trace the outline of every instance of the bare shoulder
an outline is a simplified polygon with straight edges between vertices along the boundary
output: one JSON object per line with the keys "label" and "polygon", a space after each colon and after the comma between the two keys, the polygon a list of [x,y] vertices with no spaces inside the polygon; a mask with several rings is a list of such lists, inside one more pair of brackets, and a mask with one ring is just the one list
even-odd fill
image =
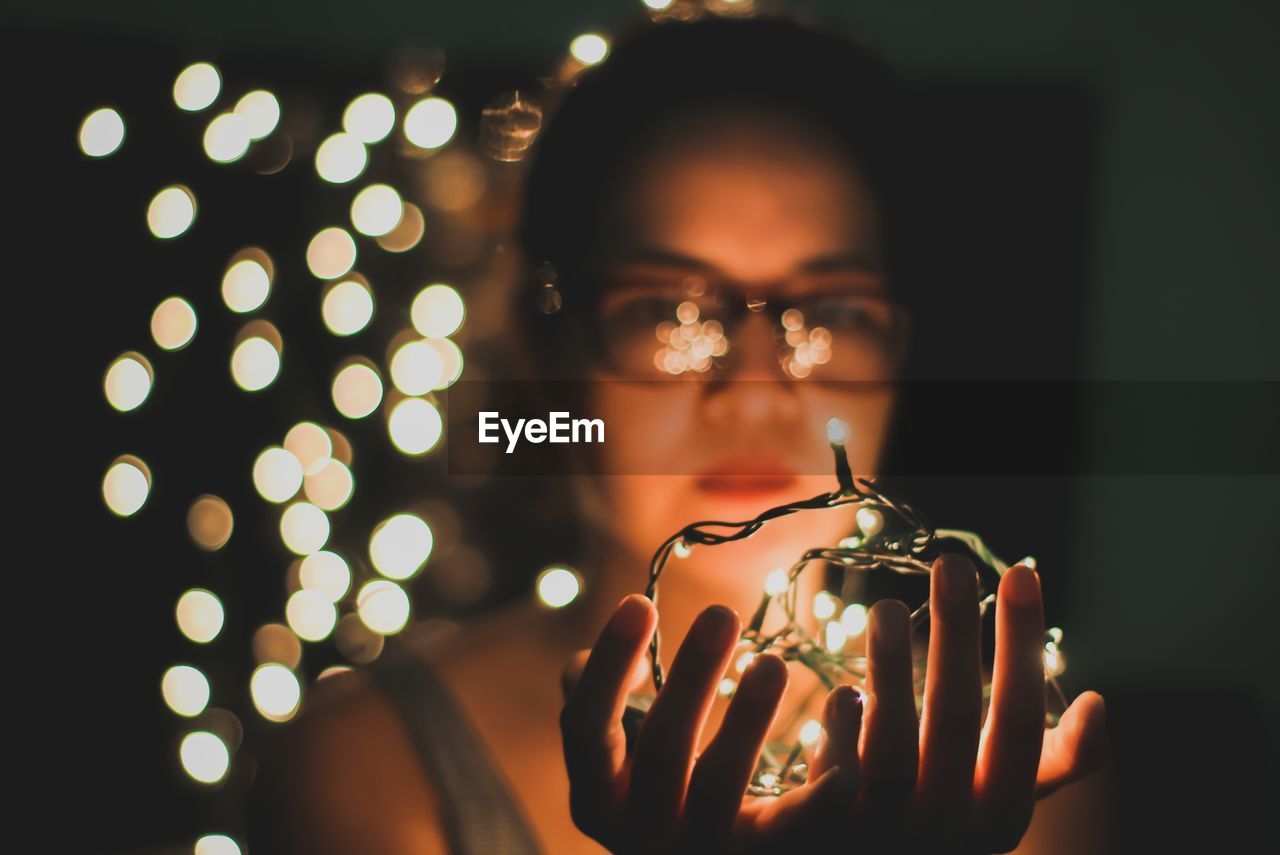
{"label": "bare shoulder", "polygon": [[321,680],[311,693],[303,713],[269,740],[262,753],[251,806],[251,835],[255,840],[254,851],[326,853],[355,852],[386,854],[446,850],[435,792],[417,758],[401,718],[368,676],[356,671]]}

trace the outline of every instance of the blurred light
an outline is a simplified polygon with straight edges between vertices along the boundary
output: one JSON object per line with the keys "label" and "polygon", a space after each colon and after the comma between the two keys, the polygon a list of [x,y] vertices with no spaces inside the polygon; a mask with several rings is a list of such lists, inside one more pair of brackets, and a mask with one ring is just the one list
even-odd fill
{"label": "blurred light", "polygon": [[800,729],[798,737],[799,741],[804,747],[809,748],[817,743],[822,734],[822,727],[820,722],[815,719],[809,719],[804,723]]}
{"label": "blurred light", "polygon": [[883,515],[875,509],[863,507],[856,512],[855,520],[864,537],[873,537],[881,531],[883,527]]}
{"label": "blurred light", "polygon": [[311,422],[301,422],[289,430],[285,437],[283,445],[298,461],[301,465],[304,476],[318,473],[330,459],[333,447],[328,432],[318,425]]}
{"label": "blurred light", "polygon": [[252,647],[255,660],[260,664],[277,663],[291,669],[296,668],[301,660],[302,648],[298,638],[289,627],[276,623],[262,625],[256,630],[252,639]]}
{"label": "blurred light", "polygon": [[226,744],[216,735],[207,731],[196,731],[185,735],[180,746],[180,757],[183,768],[190,777],[199,782],[209,784],[219,782],[226,774],[230,765],[230,755]]}
{"label": "blurred light", "polygon": [[426,195],[431,205],[439,209],[452,212],[462,211],[474,205],[484,194],[486,183],[486,174],[483,164],[474,154],[460,149],[441,154],[432,160],[427,170]]}
{"label": "blurred light", "polygon": [[349,468],[341,460],[329,459],[317,473],[306,475],[303,487],[306,498],[324,511],[335,511],[344,506],[351,498],[354,488],[354,481]]}
{"label": "blurred light", "polygon": [[256,459],[253,469],[253,482],[259,494],[268,501],[279,504],[287,501],[295,495],[302,486],[304,473],[301,464],[293,454],[284,448],[274,446],[266,449]]}
{"label": "blurred light", "polygon": [[779,568],[770,572],[766,578],[764,585],[764,589],[765,593],[771,596],[777,596],[785,592],[789,586],[789,578],[786,570]]}
{"label": "blurred light", "polygon": [[163,697],[168,707],[177,714],[187,717],[193,717],[204,711],[210,698],[210,687],[207,679],[201,671],[189,665],[177,665],[168,669],[163,676],[161,688]]}
{"label": "blurred light", "polygon": [[434,544],[434,536],[428,523],[414,514],[402,513],[386,519],[376,527],[370,539],[369,551],[372,564],[377,571],[390,579],[399,580],[407,579],[414,575],[428,559]]}
{"label": "blurred light", "polygon": [[405,202],[402,219],[396,229],[384,236],[376,238],[379,246],[389,252],[404,252],[410,250],[419,243],[423,236],[425,229],[425,221],[421,209],[413,203]]}
{"label": "blurred light", "polygon": [[414,327],[423,337],[442,338],[452,335],[460,328],[465,317],[465,304],[459,293],[452,287],[446,284],[439,283],[427,286],[414,298],[411,308],[411,319]]}
{"label": "blurred light", "polygon": [[654,11],[661,11],[670,7],[675,0],[642,0],[645,6]]}
{"label": "blurred light", "polygon": [[381,379],[373,368],[362,362],[355,362],[341,369],[335,377],[332,386],[332,395],[335,407],[345,417],[355,419],[366,417],[376,410],[382,399],[383,387]]}
{"label": "blurred light", "polygon": [[395,189],[385,184],[373,184],[359,192],[354,200],[350,212],[353,225],[357,231],[367,236],[378,237],[388,234],[398,226],[403,216],[404,209],[403,200]]}
{"label": "blurred light", "polygon": [[828,591],[820,591],[815,595],[813,605],[813,614],[816,619],[821,620],[826,620],[832,618],[838,606],[837,600]]}
{"label": "blurred light", "polygon": [[829,419],[826,426],[828,442],[843,445],[847,444],[850,436],[850,427],[846,422],[840,419],[834,417]]}
{"label": "blurred light", "polygon": [[322,142],[316,151],[315,162],[317,171],[323,180],[336,184],[346,183],[353,180],[363,172],[368,162],[368,153],[362,141],[351,134],[340,132],[332,135]]}
{"label": "blurred light", "polygon": [[340,665],[335,665],[326,668],[319,673],[316,678],[317,682],[339,674],[350,672],[354,670],[350,666]]}
{"label": "blurred light", "polygon": [[169,239],[183,234],[193,223],[196,212],[196,204],[194,196],[189,189],[179,184],[163,188],[150,202],[147,213],[147,220],[150,231],[158,238]]}
{"label": "blurred light", "polygon": [[864,604],[853,603],[846,607],[842,613],[840,620],[848,636],[856,636],[865,631],[869,614]]}
{"label": "blurred light", "polygon": [[321,550],[306,556],[302,561],[299,576],[303,588],[321,594],[331,603],[336,603],[348,592],[351,582],[351,573],[347,562],[335,552]]}
{"label": "blurred light", "polygon": [[322,303],[322,314],[325,325],[334,335],[345,336],[355,334],[364,328],[372,318],[374,307],[372,295],[367,287],[363,283],[353,280],[345,280],[334,285],[326,291]]}
{"label": "blurred light", "polygon": [[296,554],[307,555],[323,548],[330,534],[330,526],[327,515],[319,508],[308,502],[296,502],[285,509],[280,522],[280,533],[285,546]]}
{"label": "blurred light", "polygon": [[215,551],[223,547],[230,538],[233,528],[233,515],[227,503],[218,496],[207,494],[199,497],[190,507],[187,517],[187,525],[190,536],[199,547],[209,551]]}
{"label": "blurred light", "polygon": [[420,455],[429,451],[437,445],[442,435],[443,425],[440,413],[432,403],[421,398],[409,397],[396,404],[389,417],[388,428],[391,439],[398,450],[408,455]]}
{"label": "blurred light", "polygon": [[176,609],[176,618],[179,629],[189,640],[199,643],[208,643],[217,637],[223,625],[224,619],[224,611],[220,600],[212,593],[203,589],[190,589],[179,598]]}
{"label": "blurred light", "polygon": [[444,365],[440,353],[425,340],[415,340],[402,345],[393,355],[390,361],[390,373],[392,381],[396,388],[407,395],[422,395],[438,387],[443,379]]}
{"label": "blurred light", "polygon": [[351,270],[356,261],[357,249],[354,240],[346,230],[340,227],[329,227],[316,234],[309,243],[306,253],[307,264],[312,274],[321,279],[335,279],[342,276]]}
{"label": "blurred light", "polygon": [[90,157],[104,157],[116,151],[123,142],[125,130],[123,119],[116,110],[109,108],[100,108],[87,115],[80,126],[78,138],[81,150]]}
{"label": "blurred light", "polygon": [[221,86],[220,74],[212,64],[202,62],[188,66],[177,76],[173,89],[174,100],[179,108],[191,112],[203,110],[212,104],[218,97]]}
{"label": "blurred light", "polygon": [[279,722],[286,721],[293,717],[299,706],[301,698],[301,686],[296,676],[289,668],[277,663],[267,663],[257,667],[250,678],[250,690],[255,708],[267,720]]}
{"label": "blurred light", "polygon": [[191,304],[181,297],[174,296],[163,300],[153,312],[150,325],[153,338],[158,346],[166,350],[177,350],[188,344],[195,335],[197,324],[196,314]]}
{"label": "blurred light", "polygon": [[585,33],[573,39],[569,49],[571,54],[576,60],[585,65],[594,65],[604,60],[609,52],[609,46],[607,42],[601,35],[594,33]]}
{"label": "blurred light", "polygon": [[414,145],[426,149],[434,149],[445,145],[454,135],[457,125],[457,115],[453,105],[444,99],[432,96],[422,100],[412,106],[404,118],[404,129],[406,138]]}
{"label": "blurred light", "polygon": [[[369,628],[358,613],[345,614],[339,621],[334,634],[334,642],[342,656],[355,663],[364,663],[371,662],[379,656],[385,644],[383,635]],[[375,611],[381,608],[380,604],[370,615],[376,617]]]}
{"label": "blurred light", "polygon": [[242,855],[240,848],[232,838],[221,834],[211,834],[200,837],[195,844],[194,855]]}
{"label": "blurred light", "polygon": [[137,408],[146,400],[153,385],[153,370],[148,360],[137,352],[127,352],[118,357],[109,367],[104,378],[104,390],[108,403],[115,409],[122,412],[127,412]]}
{"label": "blurred light", "polygon": [[247,132],[251,140],[260,140],[271,134],[278,124],[281,112],[279,103],[275,95],[265,90],[255,90],[244,95],[236,104],[233,112],[245,120]]}
{"label": "blurred light", "polygon": [[836,621],[830,621],[825,624],[824,631],[824,645],[829,652],[834,653],[839,653],[843,648],[848,638],[848,634],[842,622]]}
{"label": "blurred light", "polygon": [[581,579],[575,571],[565,566],[556,565],[545,568],[539,575],[536,584],[537,596],[543,604],[552,608],[561,608],[576,600],[581,590]]}
{"label": "blurred light", "polygon": [[244,258],[231,264],[225,273],[222,282],[221,291],[224,302],[233,312],[244,313],[254,311],[265,303],[270,293],[271,275],[260,261],[252,258]]}
{"label": "blurred light", "polygon": [[366,93],[354,99],[345,110],[343,117],[343,127],[346,132],[366,144],[376,143],[386,138],[394,128],[395,120],[395,109],[390,99],[384,95],[376,93]]}
{"label": "blurred light", "polygon": [[141,460],[131,455],[125,455],[118,458],[112,463],[103,479],[102,490],[105,503],[112,512],[123,517],[132,515],[141,509],[148,497],[151,486],[151,477],[149,469]]}
{"label": "blurred light", "polygon": [[357,597],[357,612],[364,625],[380,635],[389,635],[399,632],[407,624],[410,613],[410,601],[405,592],[393,582],[386,580],[374,580],[364,584]]}
{"label": "blurred light", "polygon": [[214,118],[207,127],[203,140],[205,153],[213,161],[219,163],[228,163],[240,159],[247,151],[251,141],[249,125],[245,118],[236,113],[222,113]]}
{"label": "blurred light", "polygon": [[337,613],[333,603],[324,593],[304,588],[293,593],[287,601],[285,612],[289,627],[303,640],[316,642],[328,637],[336,625]]}
{"label": "blurred light", "polygon": [[279,373],[281,362],[280,354],[273,343],[262,337],[252,336],[241,341],[234,349],[231,361],[231,371],[234,382],[243,390],[251,392],[259,391],[272,384]]}
{"label": "blurred light", "polygon": [[444,367],[440,381],[435,388],[440,389],[447,388],[457,381],[461,375],[463,368],[463,357],[461,351],[453,341],[447,338],[429,338],[423,340],[438,352]]}

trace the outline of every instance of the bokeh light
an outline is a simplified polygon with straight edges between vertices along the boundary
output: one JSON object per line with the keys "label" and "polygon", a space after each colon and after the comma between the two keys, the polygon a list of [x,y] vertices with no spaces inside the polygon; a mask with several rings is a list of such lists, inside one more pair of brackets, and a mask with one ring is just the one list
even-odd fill
{"label": "bokeh light", "polygon": [[349,272],[355,264],[357,253],[356,244],[350,233],[340,227],[330,227],[322,230],[313,237],[308,246],[306,253],[307,265],[312,274],[320,279],[335,279]]}
{"label": "bokeh light", "polygon": [[297,712],[301,699],[301,686],[295,674],[288,668],[278,663],[267,663],[257,667],[250,678],[250,692],[255,707],[262,716],[270,721],[281,722],[289,720]]}
{"label": "bokeh light", "polygon": [[391,232],[386,235],[377,238],[378,245],[386,251],[396,253],[406,252],[416,246],[421,240],[425,231],[425,220],[421,210],[418,206],[410,202],[405,202],[402,217],[399,225]]}
{"label": "bokeh light", "polygon": [[189,229],[196,217],[196,200],[191,191],[183,185],[171,185],[159,191],[149,204],[147,214],[148,227],[154,236],[163,239],[170,239],[181,235]]}
{"label": "bokeh light", "polygon": [[397,633],[407,624],[411,609],[409,598],[402,588],[389,580],[373,580],[363,586],[357,596],[357,612],[362,623],[372,631],[381,635],[389,635]]}
{"label": "bokeh light", "polygon": [[199,547],[208,551],[215,551],[222,548],[228,542],[233,530],[233,515],[227,502],[216,495],[206,494],[197,498],[189,509],[187,517],[188,531],[192,539]]}
{"label": "bokeh light", "polygon": [[346,418],[357,419],[366,417],[375,411],[381,402],[383,393],[382,380],[374,368],[362,361],[356,361],[340,369],[334,379],[332,386],[332,399],[337,410]]}
{"label": "bokeh light", "polygon": [[176,665],[169,668],[163,676],[161,683],[161,691],[166,704],[176,714],[186,717],[194,717],[204,711],[210,699],[210,685],[205,675],[196,668],[188,665]]}
{"label": "bokeh light", "polygon": [[231,361],[231,374],[236,385],[245,391],[253,392],[260,391],[271,385],[278,376],[281,365],[281,358],[279,350],[273,342],[260,336],[249,336],[238,343],[233,351]]}
{"label": "bokeh light", "polygon": [[430,402],[421,398],[410,397],[404,399],[395,405],[388,419],[388,427],[390,438],[397,449],[408,455],[421,455],[431,450],[439,443],[443,430],[443,422],[438,409]]}
{"label": "bokeh light", "polygon": [[415,340],[408,342],[397,349],[390,360],[390,373],[393,385],[406,395],[421,395],[439,387],[443,379],[445,368],[441,353],[426,340]]}
{"label": "bokeh light", "polygon": [[465,317],[465,304],[459,293],[448,284],[437,283],[428,286],[418,293],[411,306],[411,319],[414,327],[423,337],[442,338],[454,334],[461,326]]}
{"label": "bokeh light", "polygon": [[340,336],[348,336],[359,332],[365,328],[372,318],[374,310],[373,296],[368,287],[362,282],[353,279],[349,279],[334,284],[326,290],[322,302],[322,315],[324,323],[331,333]]}
{"label": "bokeh light", "polygon": [[145,503],[151,488],[151,476],[149,468],[138,458],[131,455],[123,455],[115,460],[109,467],[103,479],[102,488],[103,497],[108,509],[117,515],[124,517],[131,516],[139,511]]}
{"label": "bokeh light", "polygon": [[245,95],[235,104],[234,113],[245,120],[247,132],[251,140],[263,139],[274,131],[280,119],[281,111],[279,102],[275,95],[265,90],[254,90]]}
{"label": "bokeh light", "polygon": [[324,593],[305,588],[292,593],[286,604],[285,614],[288,625],[299,638],[308,641],[316,642],[328,637],[335,627],[337,619],[337,612],[332,601]]}
{"label": "bokeh light", "polygon": [[323,141],[317,149],[315,157],[316,169],[321,178],[328,182],[338,184],[347,183],[358,177],[364,170],[368,162],[368,153],[363,141],[350,134],[341,132],[332,135]]}
{"label": "bokeh light", "polygon": [[289,627],[276,623],[270,623],[259,627],[253,635],[252,647],[255,660],[260,664],[277,663],[291,669],[296,668],[301,661],[302,649],[299,639]]}
{"label": "bokeh light", "polygon": [[352,580],[350,569],[346,561],[338,554],[325,550],[320,550],[305,557],[302,561],[299,573],[300,582],[304,589],[316,592],[324,596],[330,603],[335,603],[347,594]]}
{"label": "bokeh light", "polygon": [[111,108],[100,108],[87,115],[80,127],[78,137],[79,146],[86,155],[97,158],[108,156],[118,150],[124,140],[125,128],[123,119],[117,111]]}
{"label": "bokeh light", "polygon": [[376,143],[386,138],[395,127],[395,108],[390,99],[384,95],[377,93],[366,93],[354,99],[343,113],[343,127],[346,132],[366,144]]}
{"label": "bokeh light", "polygon": [[330,535],[330,523],[324,511],[309,502],[296,502],[285,509],[281,517],[280,526],[281,538],[287,548],[296,554],[307,555],[323,548]]}
{"label": "bokeh light", "polygon": [[184,737],[180,746],[180,757],[183,768],[192,779],[205,784],[217,783],[225,776],[230,766],[230,752],[223,740],[216,735],[207,731],[194,731]]}
{"label": "bokeh light", "polygon": [[354,492],[354,480],[349,467],[340,460],[330,458],[317,472],[304,476],[303,491],[308,501],[325,511],[331,512],[339,509],[349,502]]}
{"label": "bokeh light", "polygon": [[537,577],[536,586],[537,596],[541,603],[552,608],[561,608],[576,600],[581,590],[581,579],[574,569],[561,565],[554,565],[543,569]]}
{"label": "bokeh light", "polygon": [[436,149],[448,143],[455,133],[457,126],[457,114],[452,104],[445,99],[432,96],[419,101],[410,108],[404,119],[404,130],[406,138],[415,146],[425,149]]}
{"label": "bokeh light", "polygon": [[300,422],[288,431],[285,437],[283,445],[298,461],[302,468],[304,475],[311,475],[320,471],[330,459],[333,448],[332,440],[326,430],[313,422]]}
{"label": "bokeh light", "polygon": [[[335,645],[343,657],[356,664],[371,662],[379,656],[385,644],[383,634],[373,631],[364,621],[358,611],[344,615],[339,621],[333,637]],[[383,614],[384,607],[381,602],[370,607],[369,616],[376,621],[380,617],[394,617],[394,614]],[[384,610],[390,612],[392,607],[388,604]]]}
{"label": "bokeh light", "polygon": [[378,237],[388,234],[398,226],[403,216],[404,208],[403,201],[399,193],[391,186],[384,184],[374,184],[361,190],[354,199],[350,213],[353,225],[358,232],[367,236]]}
{"label": "bokeh light", "polygon": [[203,110],[212,104],[217,98],[221,89],[221,77],[216,67],[206,61],[187,66],[176,78],[173,89],[173,99],[180,109],[191,112]]}
{"label": "bokeh light", "polygon": [[154,373],[150,362],[138,352],[126,352],[115,359],[109,367],[104,377],[104,390],[107,401],[113,408],[121,412],[127,412],[137,408],[147,399],[154,381]]}
{"label": "bokeh light", "polygon": [[369,550],[371,562],[377,571],[390,579],[399,580],[407,579],[416,574],[429,557],[434,544],[434,536],[427,522],[415,514],[401,513],[386,519],[376,527],[370,539]]}
{"label": "bokeh light", "polygon": [[173,296],[162,301],[153,312],[150,324],[152,336],[157,345],[165,350],[178,350],[190,343],[196,332],[197,326],[196,313],[190,303],[181,297]]}
{"label": "bokeh light", "polygon": [[178,626],[183,635],[193,642],[208,643],[214,640],[221,631],[224,621],[224,611],[221,602],[212,592],[202,589],[191,589],[182,594],[178,601],[175,612]]}
{"label": "bokeh light", "polygon": [[607,57],[609,50],[608,43],[604,37],[596,33],[587,33],[578,36],[571,41],[570,48],[570,53],[576,60],[584,65],[594,65],[600,63]]}
{"label": "bokeh light", "polygon": [[436,339],[429,338],[424,340],[429,345],[438,352],[444,367],[440,380],[435,389],[441,389],[449,387],[459,379],[463,370],[464,364],[462,352],[452,340],[447,338]]}
{"label": "bokeh light", "polygon": [[269,297],[271,286],[271,274],[262,261],[256,258],[242,258],[231,263],[224,274],[221,287],[221,292],[224,302],[231,311],[238,313],[251,312],[261,307]]}
{"label": "bokeh light", "polygon": [[203,138],[204,151],[211,160],[217,163],[229,163],[241,159],[248,150],[251,140],[249,125],[245,118],[237,113],[221,113],[209,123]]}
{"label": "bokeh light", "polygon": [[254,484],[257,491],[265,500],[278,504],[286,502],[294,496],[302,486],[304,474],[303,468],[297,457],[283,447],[273,446],[264,450],[255,461],[252,474]]}
{"label": "bokeh light", "polygon": [[194,848],[194,855],[242,855],[241,849],[231,837],[221,834],[207,834],[198,839]]}

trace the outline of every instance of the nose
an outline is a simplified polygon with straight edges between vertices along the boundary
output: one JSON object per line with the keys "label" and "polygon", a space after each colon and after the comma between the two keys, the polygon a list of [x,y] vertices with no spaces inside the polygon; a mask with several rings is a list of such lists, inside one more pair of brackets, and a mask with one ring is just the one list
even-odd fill
{"label": "nose", "polygon": [[730,342],[730,364],[722,375],[706,385],[703,400],[704,414],[712,429],[737,432],[759,428],[781,428],[796,421],[799,416],[799,405],[796,394],[796,384],[783,373],[777,359],[776,347],[768,315],[752,312],[742,319]]}

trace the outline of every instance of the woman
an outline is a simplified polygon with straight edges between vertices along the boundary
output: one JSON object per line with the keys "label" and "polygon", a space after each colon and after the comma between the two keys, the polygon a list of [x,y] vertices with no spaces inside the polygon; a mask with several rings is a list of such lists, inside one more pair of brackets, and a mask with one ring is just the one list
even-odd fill
{"label": "woman", "polygon": [[[833,543],[854,530],[853,507],[781,518],[744,542],[696,550],[663,577],[660,612],[642,595],[653,549],[692,520],[749,518],[770,506],[831,490],[833,478],[825,425],[834,415],[852,426],[849,455],[856,473],[874,473],[888,427],[907,330],[895,279],[903,238],[894,89],[877,60],[852,43],[781,20],[759,18],[662,25],[636,35],[583,77],[561,105],[534,152],[520,234],[525,258],[540,271],[519,305],[526,358],[538,376],[587,380],[572,407],[604,420],[609,434],[589,462],[595,476],[579,481],[577,512],[590,536],[584,595],[559,612],[519,603],[437,640],[407,639],[367,671],[325,682],[259,774],[255,850],[385,853],[436,851],[746,851],[832,839],[861,841],[864,850],[1006,851],[1054,817],[1034,800],[1096,767],[1103,712],[1097,694],[1081,695],[1054,731],[1043,730],[1042,609],[1035,570],[1015,565],[1001,582],[992,709],[984,731],[974,568],[961,556],[945,556],[933,567],[928,685],[919,723],[911,682],[907,610],[894,599],[871,608],[867,633],[870,678],[865,699],[845,686],[811,709],[826,731],[806,784],[779,798],[742,797],[769,724],[812,696],[813,676],[764,653],[747,668],[732,700],[715,692],[768,573],[811,545]],[[644,654],[655,627],[661,630],[667,679],[627,752],[622,721],[628,691],[650,688]],[[822,580],[808,573],[798,602],[811,604]]]}

